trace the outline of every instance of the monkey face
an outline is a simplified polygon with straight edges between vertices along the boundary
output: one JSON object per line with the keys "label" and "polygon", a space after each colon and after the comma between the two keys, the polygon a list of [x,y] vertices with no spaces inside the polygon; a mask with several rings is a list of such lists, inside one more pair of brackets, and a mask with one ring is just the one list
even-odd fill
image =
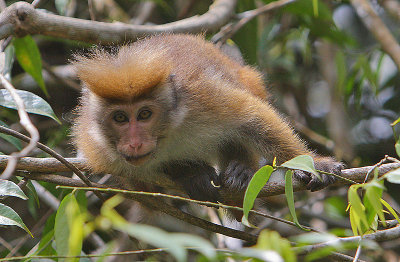
{"label": "monkey face", "polygon": [[148,100],[144,100],[127,104],[117,104],[109,106],[106,117],[105,125],[111,128],[108,135],[113,145],[114,144],[117,151],[128,163],[134,166],[139,166],[150,160],[154,155],[156,151],[159,136],[156,130],[159,125],[160,109],[157,105]]}

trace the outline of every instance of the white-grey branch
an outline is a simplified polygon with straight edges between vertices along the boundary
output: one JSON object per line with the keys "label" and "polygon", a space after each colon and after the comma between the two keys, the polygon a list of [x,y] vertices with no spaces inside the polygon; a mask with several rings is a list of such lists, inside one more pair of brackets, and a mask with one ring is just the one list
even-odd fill
{"label": "white-grey branch", "polygon": [[0,40],[12,35],[21,36],[28,34],[38,34],[93,43],[110,44],[122,43],[132,41],[138,38],[158,33],[168,32],[183,33],[198,33],[218,30],[229,21],[234,14],[236,4],[236,0],[216,0],[205,14],[162,25],[132,25],[121,23],[107,23],[67,17],[52,14],[36,9],[27,2],[18,2],[11,5],[0,13]]}
{"label": "white-grey branch", "polygon": [[[20,159],[17,166],[17,170],[30,172],[51,173],[69,171],[69,168],[65,166],[57,160],[53,158],[39,158],[25,157]],[[342,170],[342,176],[359,183],[363,182],[367,173],[374,167],[368,166],[366,167],[354,168]],[[269,182],[263,189],[259,196],[264,197],[283,194],[285,191],[285,184],[283,180],[278,182]],[[167,177],[160,177],[156,180],[152,179],[150,180],[146,177],[139,178],[144,182],[157,185],[166,188],[177,189],[179,191],[180,187]],[[400,163],[392,163],[388,164],[384,164],[378,167],[379,175],[382,175],[393,169],[400,168]],[[88,170],[85,160],[81,158],[66,158],[67,161],[73,164],[78,168],[82,170]],[[244,192],[234,192],[227,190],[225,192],[223,189],[221,193],[224,199],[234,199],[241,198]],[[300,181],[294,180],[293,185],[294,191],[306,190],[306,186]],[[0,170],[4,169],[10,157],[5,155],[0,155]],[[51,180],[54,175],[41,175],[40,178],[36,175],[31,178],[41,180],[47,176],[46,181],[51,182]],[[333,185],[342,185],[350,183],[344,180],[339,180]],[[57,184],[58,180],[53,182]],[[29,178],[29,174],[25,177]]]}

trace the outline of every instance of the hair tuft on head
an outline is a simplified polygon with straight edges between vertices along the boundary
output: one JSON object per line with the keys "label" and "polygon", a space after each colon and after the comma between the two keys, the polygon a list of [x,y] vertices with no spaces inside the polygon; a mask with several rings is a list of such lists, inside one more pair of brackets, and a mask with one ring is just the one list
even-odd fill
{"label": "hair tuft on head", "polygon": [[80,55],[76,55],[72,63],[79,78],[93,92],[99,96],[104,98],[118,100],[129,100],[147,93],[167,79],[170,73],[168,59],[164,54],[163,50],[151,50],[143,48],[138,48],[134,45],[121,47],[117,52],[109,52],[103,49],[94,49],[87,56]]}

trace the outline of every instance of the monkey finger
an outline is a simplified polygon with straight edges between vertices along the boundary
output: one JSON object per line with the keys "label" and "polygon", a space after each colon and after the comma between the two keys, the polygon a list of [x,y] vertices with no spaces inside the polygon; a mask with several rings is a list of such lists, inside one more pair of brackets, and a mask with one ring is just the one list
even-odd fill
{"label": "monkey finger", "polygon": [[209,180],[212,186],[216,188],[222,187],[221,186],[222,184],[221,179],[221,175],[219,175],[215,172],[210,173],[206,174],[209,176]]}
{"label": "monkey finger", "polygon": [[308,183],[307,188],[311,190],[313,192],[324,188],[328,186],[334,182],[335,181],[335,177],[330,175],[324,174],[320,174],[320,177],[318,177],[314,175],[312,175],[312,178],[310,182]]}
{"label": "monkey finger", "polygon": [[312,178],[310,173],[307,173],[301,170],[295,170],[293,173],[294,178],[299,180],[306,184],[308,184],[310,182]]}

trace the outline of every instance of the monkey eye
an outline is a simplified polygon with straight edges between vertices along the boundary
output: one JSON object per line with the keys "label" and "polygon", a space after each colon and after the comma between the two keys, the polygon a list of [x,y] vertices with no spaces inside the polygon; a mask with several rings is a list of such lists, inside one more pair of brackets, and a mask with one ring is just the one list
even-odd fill
{"label": "monkey eye", "polygon": [[152,111],[148,109],[145,109],[141,111],[140,112],[137,117],[137,120],[145,120],[149,119],[152,115]]}
{"label": "monkey eye", "polygon": [[129,118],[127,116],[124,112],[119,111],[117,112],[113,115],[113,120],[119,123],[128,122],[129,122]]}

